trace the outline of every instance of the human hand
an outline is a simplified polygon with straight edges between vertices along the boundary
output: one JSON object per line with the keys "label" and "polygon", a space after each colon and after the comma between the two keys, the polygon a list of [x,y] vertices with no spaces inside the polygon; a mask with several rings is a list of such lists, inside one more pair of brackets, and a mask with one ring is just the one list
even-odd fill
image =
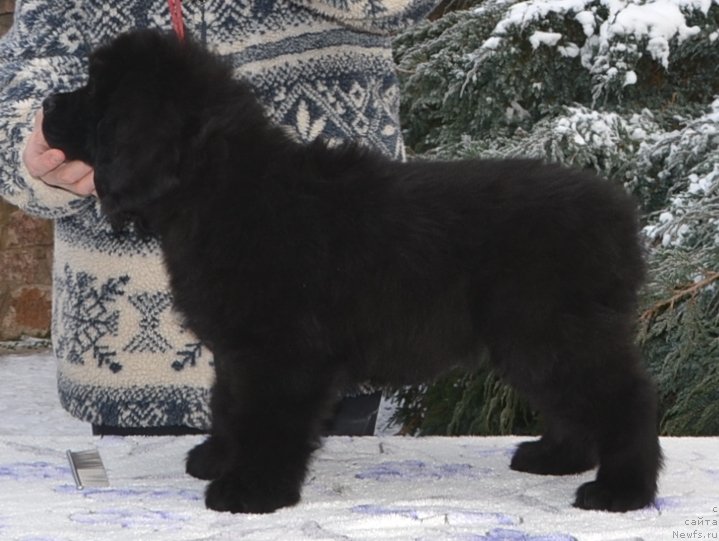
{"label": "human hand", "polygon": [[22,160],[32,176],[51,186],[61,188],[81,196],[96,195],[94,180],[94,169],[86,163],[76,160],[67,162],[64,154],[61,150],[50,148],[45,138],[42,129],[43,113],[40,109],[35,117],[33,130],[23,151]]}

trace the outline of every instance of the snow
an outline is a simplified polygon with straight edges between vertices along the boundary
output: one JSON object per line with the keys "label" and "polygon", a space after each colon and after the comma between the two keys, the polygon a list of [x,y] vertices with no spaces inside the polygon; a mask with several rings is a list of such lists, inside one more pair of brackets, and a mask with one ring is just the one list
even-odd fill
{"label": "snow", "polygon": [[[560,54],[573,57],[581,55],[583,66],[597,75],[604,73],[607,80],[622,76],[624,85],[636,84],[636,74],[626,62],[629,57],[637,60],[644,51],[667,69],[674,39],[680,43],[700,33],[699,26],[687,26],[686,13],[697,11],[706,14],[713,2],[719,4],[719,0],[658,0],[648,1],[622,0],[527,0],[513,4],[504,17],[497,23],[491,35],[478,49],[485,51],[498,51],[503,40],[514,31],[526,29],[530,24],[540,26],[548,24],[545,20],[552,14],[562,17],[572,16],[580,24],[587,39],[581,47],[572,43],[579,51],[562,42],[563,36],[549,29],[540,28],[529,35],[528,40],[535,50],[541,45],[559,47]],[[486,55],[478,55],[475,60],[480,63],[486,59]],[[715,41],[717,36],[711,35],[710,40]]]}
{"label": "snow", "polygon": [[495,36],[488,39],[482,44],[481,48],[484,49],[490,50],[494,50],[498,48],[502,41],[500,37]]}
{"label": "snow", "polygon": [[562,33],[550,32],[546,32],[536,31],[531,35],[529,39],[533,49],[537,49],[541,45],[553,46],[557,44],[562,37]]}
{"label": "snow", "polygon": [[580,145],[591,144],[595,149],[616,147],[618,143],[616,126],[622,124],[622,118],[617,113],[595,111],[578,107],[568,107],[566,116],[558,117],[554,129],[557,134],[567,136],[571,135],[574,141]]}
{"label": "snow", "polygon": [[625,74],[625,78],[624,85],[631,85],[636,84],[637,80],[637,77],[636,72],[632,71],[627,71]]}
{"label": "snow", "polygon": [[572,42],[568,42],[565,46],[558,46],[558,50],[562,56],[567,57],[573,58],[579,56],[580,52],[580,49],[578,45]]}
{"label": "snow", "polygon": [[[535,476],[509,471],[508,462],[516,444],[526,438],[507,437],[413,438],[398,437],[328,438],[313,462],[300,505],[268,515],[230,515],[205,510],[203,503],[204,483],[184,475],[184,455],[201,437],[91,437],[89,427],[66,414],[60,407],[56,394],[54,361],[49,353],[0,356],[0,538],[4,541],[123,541],[134,539],[145,541],[324,540],[420,540],[533,541],[656,540],[694,537],[715,538],[719,529],[714,521],[719,501],[719,438],[663,438],[666,459],[656,506],[624,514],[580,511],[570,507],[574,489],[595,474],[560,477]],[[65,451],[98,448],[108,471],[110,488],[76,490],[65,457]]]}
{"label": "snow", "polygon": [[668,68],[669,50],[670,52],[669,41],[675,37],[682,41],[701,32],[698,26],[688,27],[679,5],[675,0],[659,0],[642,5],[632,4],[623,6],[618,10],[608,34],[624,35],[631,34],[640,39],[645,36],[649,38],[647,49],[654,59],[660,61],[664,67]]}
{"label": "snow", "polygon": [[523,27],[534,21],[546,18],[549,13],[555,13],[581,12],[589,0],[528,0],[516,4],[511,7],[506,18],[498,23],[493,33],[500,35],[505,34],[513,26]]}
{"label": "snow", "polygon": [[632,131],[631,135],[631,139],[634,141],[641,141],[647,138],[647,133],[644,129],[637,127]]}
{"label": "snow", "polygon": [[[708,175],[704,177],[699,178],[697,174],[692,174],[687,178],[690,182],[689,188],[687,189],[687,193],[694,195],[699,195],[707,193],[713,185],[711,175]],[[719,167],[719,164],[716,165]]]}
{"label": "snow", "polygon": [[594,35],[596,27],[595,16],[591,11],[581,11],[575,16],[575,20],[576,20],[582,25],[584,33],[588,37]]}
{"label": "snow", "polygon": [[[53,358],[45,351],[29,354],[19,354],[0,356],[0,427],[0,439],[18,436],[45,436],[52,434],[67,436],[90,435],[89,425],[73,418],[61,408],[56,387],[56,373]],[[18,345],[23,348],[28,347],[27,339]]]}

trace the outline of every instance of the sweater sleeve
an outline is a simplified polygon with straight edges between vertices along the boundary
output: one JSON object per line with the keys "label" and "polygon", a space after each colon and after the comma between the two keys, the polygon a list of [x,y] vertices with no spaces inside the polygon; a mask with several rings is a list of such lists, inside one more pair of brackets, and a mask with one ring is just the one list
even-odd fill
{"label": "sweater sleeve", "polygon": [[64,190],[51,187],[30,175],[22,161],[22,152],[33,125],[33,119],[44,98],[51,93],[75,88],[85,82],[87,47],[82,31],[82,11],[75,7],[77,3],[70,0],[36,1],[19,0],[16,5],[14,24],[9,31],[0,41],[0,141],[0,196],[29,213],[44,218],[56,218],[72,214],[92,202]]}
{"label": "sweater sleeve", "polygon": [[290,2],[320,14],[339,23],[361,31],[386,35],[394,34],[426,17],[439,2],[439,0],[289,0]]}

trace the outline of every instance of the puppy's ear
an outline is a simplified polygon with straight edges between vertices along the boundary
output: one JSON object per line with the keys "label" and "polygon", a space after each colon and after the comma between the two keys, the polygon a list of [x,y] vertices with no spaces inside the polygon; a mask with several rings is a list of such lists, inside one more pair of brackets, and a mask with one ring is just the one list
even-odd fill
{"label": "puppy's ear", "polygon": [[150,206],[179,186],[180,143],[181,131],[178,116],[153,110],[145,115],[126,116],[104,116],[97,127],[95,170],[95,184],[103,210],[113,225],[118,226],[128,219],[145,219]]}

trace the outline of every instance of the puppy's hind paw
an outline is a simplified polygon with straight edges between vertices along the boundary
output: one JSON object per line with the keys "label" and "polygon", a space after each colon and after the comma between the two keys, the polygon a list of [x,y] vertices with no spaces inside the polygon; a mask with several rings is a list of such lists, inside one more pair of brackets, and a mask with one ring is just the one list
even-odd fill
{"label": "puppy's hind paw", "polygon": [[621,490],[609,487],[599,481],[593,481],[581,485],[577,491],[574,506],[586,510],[600,510],[614,512],[623,512],[635,510],[643,508],[651,504],[654,499],[653,491],[641,489],[631,489],[625,486]]}
{"label": "puppy's hind paw", "polygon": [[596,466],[596,459],[593,455],[591,450],[580,446],[558,445],[549,445],[543,440],[521,443],[515,452],[511,461],[510,468],[517,471],[542,475],[566,475],[584,472]]}
{"label": "puppy's hind paw", "polygon": [[206,507],[216,511],[236,513],[270,513],[280,508],[295,505],[300,499],[299,490],[287,489],[269,486],[273,481],[269,479],[261,486],[253,486],[251,490],[237,476],[226,474],[210,483],[206,492]]}

